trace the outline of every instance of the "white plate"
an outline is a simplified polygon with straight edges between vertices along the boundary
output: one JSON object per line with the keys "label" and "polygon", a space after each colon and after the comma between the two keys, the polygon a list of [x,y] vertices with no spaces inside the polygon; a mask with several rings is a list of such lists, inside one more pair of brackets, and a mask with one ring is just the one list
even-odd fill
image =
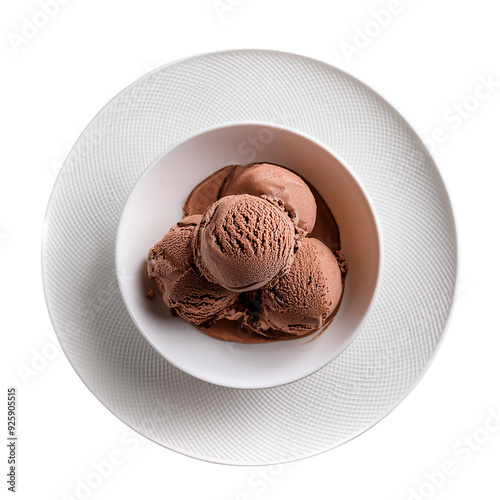
{"label": "white plate", "polygon": [[[314,455],[352,439],[386,416],[414,387],[434,357],[450,313],[456,284],[457,248],[453,214],[443,181],[427,149],[404,119],[381,97],[359,81],[330,65],[293,54],[251,50],[207,54],[167,65],[145,76],[122,92],[101,111],[83,133],[67,159],[53,192],[47,213],[43,253],[44,282],[50,315],[64,351],[86,385],[113,413],[143,435],[167,447],[193,457],[226,464],[261,464],[282,462]],[[384,269],[379,294],[367,322],[355,340],[331,364],[298,382],[270,389],[246,390],[223,388],[190,376],[163,359],[142,336],[129,316],[117,287],[114,260],[115,237],[121,210],[135,182],[151,162],[173,144],[199,131],[219,124],[240,121],[273,122],[299,130],[329,146],[354,170],[368,192],[379,216],[384,242]]]}
{"label": "white plate", "polygon": [[[381,252],[379,229],[373,207],[354,173],[323,145],[293,130],[266,124],[237,123],[213,128],[194,135],[167,150],[143,173],[129,195],[121,216],[116,241],[116,262],[118,277],[125,272],[131,279],[119,281],[121,294],[134,322],[156,350],[177,367],[203,380],[228,387],[252,389],[271,387],[293,382],[318,370],[338,356],[356,336],[368,314],[380,282]],[[334,321],[317,336],[313,335],[295,340],[254,345],[225,342],[209,337],[182,319],[170,317],[160,297],[153,302],[144,293],[155,284],[146,278],[145,261],[148,251],[182,216],[182,207],[191,190],[206,177],[228,164],[246,164],[248,159],[244,144],[249,145],[249,138],[266,138],[253,160],[284,165],[302,176],[316,186],[333,213],[339,227],[342,250],[349,264],[342,303]]]}

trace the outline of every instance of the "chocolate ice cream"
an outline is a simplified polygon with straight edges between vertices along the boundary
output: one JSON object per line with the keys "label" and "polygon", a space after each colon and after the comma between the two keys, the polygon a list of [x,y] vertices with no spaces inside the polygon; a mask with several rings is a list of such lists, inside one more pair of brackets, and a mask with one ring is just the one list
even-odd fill
{"label": "chocolate ice cream", "polygon": [[191,191],[183,207],[184,216],[203,215],[207,208],[219,199],[219,191],[225,179],[237,165],[229,165],[220,169],[206,178]]}
{"label": "chocolate ice cream", "polygon": [[258,163],[245,166],[238,165],[231,169],[220,189],[219,197],[241,194],[248,194],[260,197],[264,197],[272,201],[280,201],[292,220],[296,223],[297,227],[307,232],[311,232],[315,224],[316,218],[316,204],[314,196],[308,186],[299,176],[287,169],[270,163]]}
{"label": "chocolate ice cream", "polygon": [[208,208],[195,231],[194,240],[195,263],[200,271],[207,279],[224,287],[229,290],[240,292],[260,288],[276,276],[287,272],[292,264],[296,237],[295,226],[283,209],[264,199],[245,194],[234,196],[225,196]]}
{"label": "chocolate ice cream", "polygon": [[[177,226],[172,227],[159,242],[150,249],[148,259],[148,276],[154,279],[164,301],[167,306],[175,310],[178,315],[188,321],[198,325],[202,323],[212,322],[225,316],[238,299],[238,294],[206,280],[193,265],[193,254],[192,239],[194,230],[201,217],[195,216],[183,219]],[[231,316],[236,317],[232,312]]]}
{"label": "chocolate ice cream", "polygon": [[165,303],[184,319],[196,325],[201,331],[219,340],[248,343],[258,343],[291,339],[311,334],[326,325],[336,314],[342,298],[347,262],[341,251],[338,227],[327,205],[315,189],[294,173],[277,165],[263,163],[244,166],[232,165],[223,168],[208,177],[193,189],[184,206],[184,218],[150,249],[148,260],[148,276],[154,279]]}
{"label": "chocolate ice cream", "polygon": [[342,295],[343,286],[341,272],[337,258],[325,245],[315,238],[306,238],[302,242],[289,272],[273,281],[259,290],[259,297],[262,308],[250,326],[258,332],[264,332],[269,329],[276,330],[300,336],[304,334],[321,328],[336,308]]}

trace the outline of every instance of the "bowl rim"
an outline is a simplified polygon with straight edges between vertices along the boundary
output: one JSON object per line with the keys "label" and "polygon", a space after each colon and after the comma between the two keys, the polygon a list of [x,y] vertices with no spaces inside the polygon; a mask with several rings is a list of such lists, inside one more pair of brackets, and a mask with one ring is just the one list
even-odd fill
{"label": "bowl rim", "polygon": [[[369,194],[358,176],[341,156],[325,144],[309,134],[294,128],[272,122],[248,120],[223,123],[201,129],[179,140],[160,153],[142,172],[133,185],[121,210],[115,238],[115,271],[121,296],[127,310],[135,325],[145,339],[155,350],[159,355],[180,370],[196,378],[218,386],[245,390],[264,389],[284,386],[301,380],[315,373],[325,367],[340,355],[354,341],[365,324],[373,308],[380,289],[384,264],[384,251],[383,238],[380,221],[377,212]],[[118,261],[120,233],[123,232],[124,226],[123,214],[130,201],[132,194],[143,179],[153,169],[169,154],[175,149],[185,143],[203,135],[207,135],[221,129],[245,127],[250,125],[280,130],[300,136],[312,142],[315,146],[324,150],[335,159],[352,177],[363,194],[372,215],[376,231],[378,255],[377,264],[377,277],[369,305],[357,327],[335,353],[329,356],[327,360],[316,367],[297,377],[270,384],[256,384],[252,385],[239,383],[235,384],[228,382],[224,383],[204,374],[200,374],[190,368],[178,364],[165,353],[151,338],[142,326],[126,298],[123,284],[119,277]],[[210,339],[216,342],[221,340],[215,339]]]}

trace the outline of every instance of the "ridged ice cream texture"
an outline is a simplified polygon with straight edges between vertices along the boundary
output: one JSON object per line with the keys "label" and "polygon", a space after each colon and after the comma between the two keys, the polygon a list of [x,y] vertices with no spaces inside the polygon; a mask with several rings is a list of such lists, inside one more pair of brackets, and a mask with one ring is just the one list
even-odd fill
{"label": "ridged ice cream texture", "polygon": [[341,272],[338,262],[335,256],[326,245],[314,238],[307,238],[302,241],[293,263],[288,273],[274,280],[258,292],[262,309],[258,315],[253,327],[260,332],[272,329],[292,334],[299,335],[320,328],[334,311],[339,303],[342,295],[343,287]]}
{"label": "ridged ice cream texture", "polygon": [[223,197],[207,209],[195,231],[194,240],[194,257],[196,266],[207,279],[224,287],[229,290],[241,292],[260,288],[277,276],[286,273],[292,265],[297,236],[294,224],[283,209],[267,200],[247,194]]}
{"label": "ridged ice cream texture", "polygon": [[195,224],[201,217],[193,218],[192,222],[185,219],[178,225],[171,228],[158,243],[150,249],[148,257],[148,276],[154,279],[165,303],[169,307],[174,309],[178,315],[188,321],[198,325],[209,321],[213,322],[226,316],[237,301],[238,294],[209,281],[201,275],[193,265],[193,247],[192,243]]}

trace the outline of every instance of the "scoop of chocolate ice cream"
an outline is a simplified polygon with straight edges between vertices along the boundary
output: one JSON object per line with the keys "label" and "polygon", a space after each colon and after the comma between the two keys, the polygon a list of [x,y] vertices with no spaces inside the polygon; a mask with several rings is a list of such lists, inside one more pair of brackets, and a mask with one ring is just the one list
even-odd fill
{"label": "scoop of chocolate ice cream", "polygon": [[229,315],[231,319],[236,319],[240,316],[236,313],[231,313],[232,306],[236,304],[239,295],[214,283],[210,282],[191,269],[171,284],[168,305],[174,309],[180,317],[196,325],[213,322]]}
{"label": "scoop of chocolate ice cream", "polygon": [[292,264],[296,239],[295,226],[284,210],[264,199],[249,195],[225,196],[209,207],[195,231],[194,240],[195,264],[204,276],[209,280],[231,290],[240,292],[259,288],[278,275],[287,272]]}
{"label": "scoop of chocolate ice cream", "polygon": [[295,256],[294,261],[288,273],[274,280],[259,291],[261,305],[262,309],[251,327],[262,333],[269,329],[277,330],[300,336],[318,329],[324,325],[328,317],[333,313],[341,298],[343,287],[340,267],[336,257],[325,245],[315,238],[305,238]]}
{"label": "scoop of chocolate ice cream", "polygon": [[259,163],[245,166],[238,165],[231,168],[222,185],[219,194],[220,198],[229,195],[249,194],[259,197],[263,196],[272,201],[280,201],[298,228],[310,233],[314,227],[316,219],[316,201],[311,191],[305,182],[297,175],[288,169],[269,163]]}
{"label": "scoop of chocolate ice cream", "polygon": [[238,294],[209,281],[198,273],[193,264],[193,251],[192,240],[195,227],[201,216],[186,217],[169,231],[159,242],[150,249],[148,257],[148,276],[154,279],[163,299],[167,306],[174,309],[179,316],[196,325],[215,321],[228,315],[234,318],[235,314],[231,310],[233,305],[237,302]]}

